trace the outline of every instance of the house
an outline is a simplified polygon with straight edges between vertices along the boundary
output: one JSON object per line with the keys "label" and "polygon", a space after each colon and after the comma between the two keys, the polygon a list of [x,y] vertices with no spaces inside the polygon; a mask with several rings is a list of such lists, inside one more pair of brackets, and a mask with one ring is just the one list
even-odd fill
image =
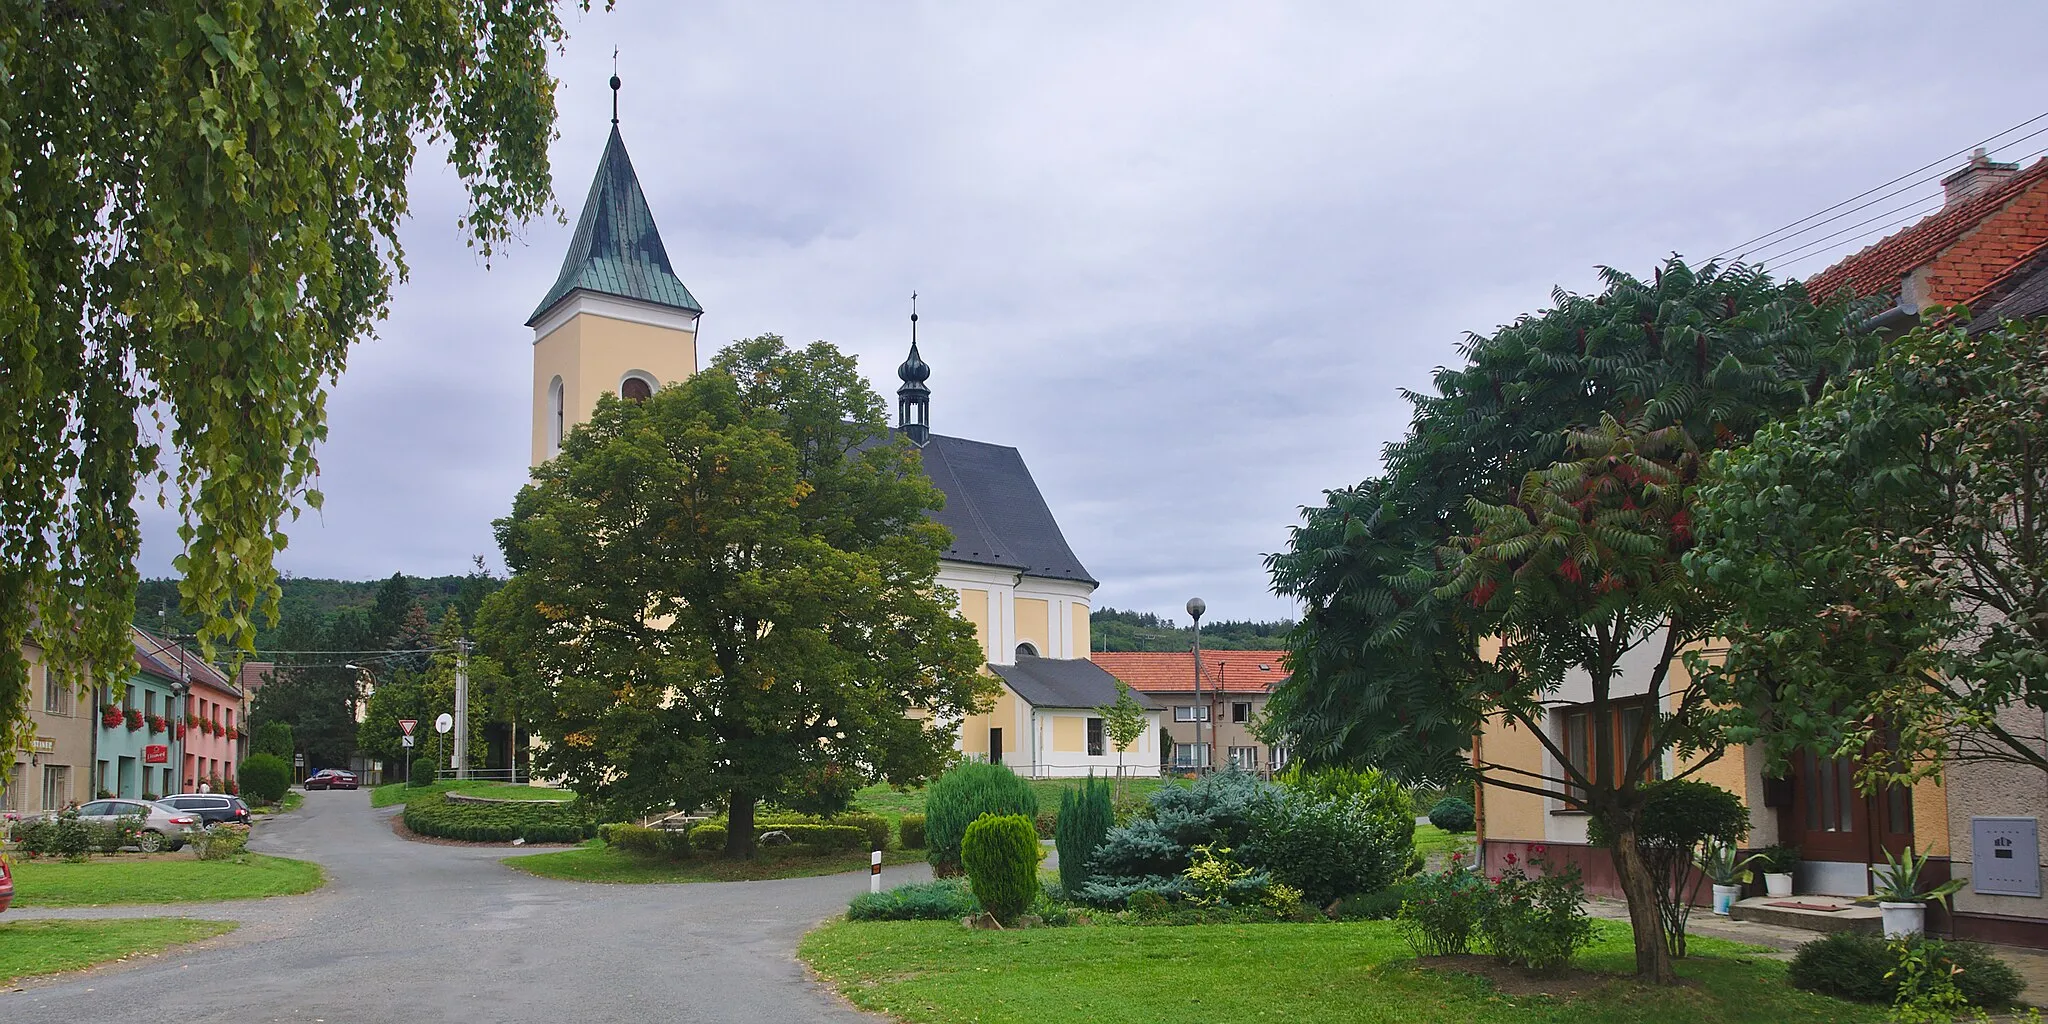
{"label": "house", "polygon": [[[989,672],[1002,687],[992,711],[941,727],[957,728],[956,745],[965,755],[1010,765],[1022,775],[1042,776],[1114,771],[1119,754],[1100,740],[1101,721],[1092,709],[1116,701],[1115,678],[1088,662],[1090,599],[1098,584],[1072,552],[1016,448],[930,432],[928,374],[917,348],[913,313],[910,356],[900,367],[898,431],[920,449],[925,471],[947,500],[932,516],[953,531],[953,547],[942,556],[937,582],[957,596],[960,614],[977,627]],[[703,308],[674,271],[615,120],[558,277],[526,323],[533,330],[532,463],[536,466],[557,454],[567,432],[590,417],[601,394],[642,398],[697,371],[697,331]],[[1124,757],[1127,773],[1157,774],[1157,722]]]}
{"label": "house", "polygon": [[189,684],[185,716],[178,737],[182,745],[182,784],[186,790],[195,790],[202,784],[215,791],[238,791],[238,771],[246,746],[246,700],[243,691],[213,666],[181,647],[158,656],[167,659],[183,659],[182,675]]}
{"label": "house", "polygon": [[[1973,879],[1953,900],[1953,913],[1929,921],[1959,937],[2048,946],[2048,906],[2036,883],[2031,895],[2018,895],[1980,879],[1973,833],[1994,826],[2034,860],[2047,837],[2039,827],[2043,808],[2048,808],[2048,780],[2038,771],[2006,765],[1955,764],[1938,780],[1866,795],[1853,786],[1854,761],[1805,755],[1794,759],[1782,778],[1768,778],[1758,750],[1735,747],[1694,776],[1740,795],[1751,812],[1750,848],[1783,843],[1803,852],[1795,884],[1801,894],[1860,896],[1871,893],[1872,869],[1908,848],[1934,858],[1922,880]],[[2048,159],[2025,168],[1991,161],[1981,151],[1944,181],[1945,203],[1938,211],[1810,278],[1807,288],[1815,297],[1848,293],[1884,307],[1862,327],[1888,333],[1912,327],[1930,307],[1970,304],[1976,330],[2000,316],[2038,315],[2048,307],[2048,276],[2041,272],[2048,239]],[[1481,858],[1488,871],[1499,872],[1510,854],[1526,859],[1532,844],[1546,844],[1552,857],[1579,864],[1592,891],[1616,893],[1614,874],[1604,852],[1586,844],[1586,815],[1564,801],[1485,784],[1477,792]],[[1544,719],[1550,747],[1590,769],[1590,679],[1578,671],[1569,674]],[[1490,720],[1475,739],[1474,760],[1558,774],[1555,754],[1529,733]],[[1624,660],[1616,694],[1624,699],[1611,749],[1621,756],[1638,744],[1647,708],[1627,709],[1627,694],[1642,694],[1659,644],[1652,641]],[[2013,708],[2007,726],[2037,737],[2044,731],[2039,709]],[[1687,685],[1681,666],[1666,691],[1664,709],[1673,708]],[[1667,753],[1664,774],[1687,767]]]}
{"label": "house", "polygon": [[137,628],[130,628],[135,661],[134,670],[118,697],[111,686],[102,685],[99,690],[93,785],[97,795],[150,799],[181,791],[178,725],[183,724],[190,663],[174,655],[178,645]]}
{"label": "house", "polygon": [[59,810],[73,802],[91,796],[82,789],[90,779],[95,723],[93,708],[75,690],[49,671],[42,648],[32,643],[24,643],[21,653],[28,666],[26,705],[31,728],[14,754],[5,792],[0,798],[0,810],[25,814]]}
{"label": "house", "polygon": [[1266,775],[1283,770],[1287,760],[1285,747],[1268,747],[1253,732],[1275,687],[1290,677],[1283,650],[1214,650],[1201,652],[1201,693],[1197,696],[1193,652],[1095,652],[1092,659],[1122,682],[1162,705],[1161,766],[1174,771],[1190,771],[1232,766]]}

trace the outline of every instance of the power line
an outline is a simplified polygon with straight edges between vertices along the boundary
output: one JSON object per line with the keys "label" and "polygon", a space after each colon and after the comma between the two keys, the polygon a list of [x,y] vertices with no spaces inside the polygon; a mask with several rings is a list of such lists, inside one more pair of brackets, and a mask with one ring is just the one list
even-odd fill
{"label": "power line", "polygon": [[[1875,234],[1880,234],[1896,227],[1916,221],[1934,211],[1923,211],[1917,210],[1902,217],[1862,232],[1833,246],[1824,246],[1817,249],[1813,248],[1826,242],[1834,236],[1816,240],[1777,257],[1781,261],[1775,268],[1781,271],[1785,268],[1810,259],[1814,256],[1836,250],[1845,245],[1851,244]],[[2048,148],[2044,148],[2020,158],[2017,162],[2023,163],[2048,154]],[[1921,200],[1923,202],[1940,197],[1936,196]],[[1854,230],[1853,226],[1843,231]],[[1805,252],[1811,248],[1813,252]],[[1879,217],[1886,216],[1880,213]]]}
{"label": "power line", "polygon": [[[1723,250],[1711,257],[1716,260],[1765,240],[1850,204],[1934,168],[1942,167],[1959,156],[1973,152],[1977,147],[1987,147],[1995,140],[2048,118],[2048,112],[2043,112],[2016,125],[1937,159],[1826,208]],[[1998,148],[2008,148],[2012,142]],[[2034,136],[2030,135],[2015,142]]]}

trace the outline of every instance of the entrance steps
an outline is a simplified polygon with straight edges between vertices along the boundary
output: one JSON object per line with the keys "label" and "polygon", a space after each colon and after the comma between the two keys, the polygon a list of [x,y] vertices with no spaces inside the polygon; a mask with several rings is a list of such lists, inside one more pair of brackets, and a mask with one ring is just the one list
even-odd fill
{"label": "entrance steps", "polygon": [[1859,905],[1851,897],[1803,895],[1786,897],[1751,897],[1734,903],[1730,916],[1733,921],[1759,923],[1819,932],[1856,931],[1875,935],[1882,933],[1882,911],[1874,905]]}

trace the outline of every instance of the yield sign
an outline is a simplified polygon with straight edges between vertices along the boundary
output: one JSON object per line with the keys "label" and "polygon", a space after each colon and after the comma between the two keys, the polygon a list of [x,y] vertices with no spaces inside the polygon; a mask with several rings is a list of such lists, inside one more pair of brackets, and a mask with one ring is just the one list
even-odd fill
{"label": "yield sign", "polygon": [[397,722],[403,735],[409,737],[413,734],[414,730],[418,723],[417,720],[407,719],[402,719]]}

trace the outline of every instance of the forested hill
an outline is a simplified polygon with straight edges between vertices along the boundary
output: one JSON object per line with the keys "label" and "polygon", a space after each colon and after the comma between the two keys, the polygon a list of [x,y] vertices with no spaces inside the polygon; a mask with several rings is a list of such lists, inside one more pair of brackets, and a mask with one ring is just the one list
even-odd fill
{"label": "forested hill", "polygon": [[[281,594],[279,625],[271,626],[258,616],[257,650],[277,649],[278,635],[285,624],[295,620],[309,625],[317,632],[325,632],[338,614],[350,610],[369,617],[376,606],[380,589],[388,587],[389,579],[358,581],[292,577],[280,578]],[[143,579],[138,588],[134,623],[156,632],[191,633],[197,628],[197,618],[180,614],[176,578]],[[465,607],[467,602],[480,599],[476,574],[427,577],[402,576],[413,601],[422,607],[430,621],[437,622],[451,608]],[[488,581],[482,590],[494,589],[495,581]]]}
{"label": "forested hill", "polygon": [[[1193,638],[1190,628],[1154,614],[1103,607],[1093,611],[1090,616],[1091,648],[1096,651],[1187,651]],[[1295,626],[1291,619],[1263,622],[1240,620],[1219,620],[1202,624],[1201,639],[1204,649],[1227,650],[1263,650],[1285,648],[1285,635]]]}

